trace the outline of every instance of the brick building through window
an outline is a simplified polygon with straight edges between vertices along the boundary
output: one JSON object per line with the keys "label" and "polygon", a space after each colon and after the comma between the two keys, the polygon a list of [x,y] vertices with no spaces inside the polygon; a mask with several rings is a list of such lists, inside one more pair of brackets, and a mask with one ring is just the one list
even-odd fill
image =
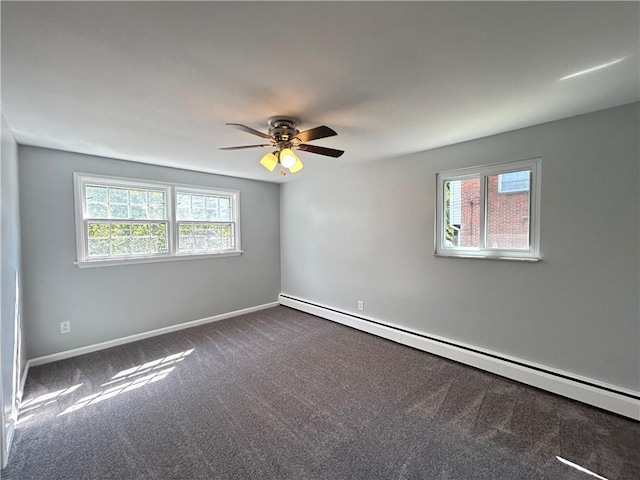
{"label": "brick building through window", "polygon": [[[527,249],[529,245],[529,213],[530,209],[529,178],[529,171],[514,172],[487,176],[486,209],[485,227],[486,235],[485,244],[487,248],[514,249]],[[480,203],[481,181],[479,177],[460,180],[451,180],[448,184],[450,202],[447,240],[450,246],[465,248],[476,248],[480,246],[480,226],[482,211]]]}

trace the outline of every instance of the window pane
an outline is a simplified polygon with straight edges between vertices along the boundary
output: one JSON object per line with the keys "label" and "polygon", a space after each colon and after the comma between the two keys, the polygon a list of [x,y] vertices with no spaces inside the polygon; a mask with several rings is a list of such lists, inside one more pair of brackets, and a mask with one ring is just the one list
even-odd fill
{"label": "window pane", "polygon": [[151,235],[157,237],[166,237],[166,225],[164,224],[151,224]]}
{"label": "window pane", "polygon": [[[503,195],[504,191],[500,191],[500,175],[488,175],[487,180],[487,213],[486,236],[486,247],[493,249],[529,249],[529,220],[530,208],[529,173],[527,169],[526,174],[526,190],[519,189],[519,191],[513,190],[507,195]],[[515,172],[521,175],[518,182],[524,182],[522,172]],[[504,178],[501,184],[504,188]]]}
{"label": "window pane", "polygon": [[88,223],[88,238],[108,238],[110,235],[110,227],[108,223]]}
{"label": "window pane", "polygon": [[149,236],[149,225],[147,224],[133,224],[132,227],[132,235],[135,236]]}
{"label": "window pane", "polygon": [[132,204],[130,208],[130,218],[142,220],[143,219],[148,219],[148,207],[145,205],[140,205]]}
{"label": "window pane", "polygon": [[106,203],[108,198],[107,193],[107,187],[91,186],[86,186],[86,192],[87,202]]}
{"label": "window pane", "polygon": [[157,206],[153,205],[149,207],[149,219],[154,220],[164,220],[166,216],[166,209],[164,205],[161,206]]}
{"label": "window pane", "polygon": [[179,240],[179,251],[183,252],[192,251],[193,249],[193,237],[180,237]]}
{"label": "window pane", "polygon": [[148,237],[135,237],[131,239],[132,245],[132,254],[146,254],[150,253],[150,241]]}
{"label": "window pane", "polygon": [[106,256],[110,254],[110,239],[96,239],[90,238],[88,242],[88,254],[90,257],[99,256]]}
{"label": "window pane", "polygon": [[177,194],[177,220],[191,220],[191,196],[187,194]]}
{"label": "window pane", "polygon": [[217,209],[210,209],[206,210],[206,220],[209,221],[218,221],[219,219],[219,214]]}
{"label": "window pane", "polygon": [[111,244],[112,248],[112,255],[129,255],[131,252],[131,242],[129,238],[112,238]]}
{"label": "window pane", "polygon": [[179,227],[179,235],[180,237],[187,236],[192,236],[193,234],[193,226],[190,224],[181,224]]}
{"label": "window pane", "polygon": [[151,237],[150,240],[150,253],[163,253],[167,251],[166,243],[163,239],[159,238]]}
{"label": "window pane", "polygon": [[93,203],[87,203],[87,214],[88,218],[97,219],[104,219],[109,218],[108,213],[107,204]]}
{"label": "window pane", "polygon": [[206,208],[209,209],[217,210],[218,208],[218,197],[211,196],[207,196],[206,199]]}
{"label": "window pane", "polygon": [[111,223],[111,237],[131,237],[131,224],[127,223]]}
{"label": "window pane", "polygon": [[188,220],[196,220],[198,221],[205,220],[205,197],[202,195],[191,195],[191,218]]}
{"label": "window pane", "polygon": [[168,250],[168,245],[167,228],[165,224],[151,224],[150,227],[150,253],[166,253]]}
{"label": "window pane", "polygon": [[191,216],[190,220],[200,221],[205,220],[205,213],[204,209],[200,207],[192,206]]}
{"label": "window pane", "polygon": [[148,190],[130,190],[129,193],[130,198],[130,202],[133,204],[148,205]]}
{"label": "window pane", "polygon": [[502,193],[524,191],[528,191],[530,182],[530,174],[529,170],[522,170],[524,171],[519,171],[501,174],[498,175],[498,191]]}
{"label": "window pane", "polygon": [[445,228],[444,234],[444,247],[479,248],[480,206],[480,177],[461,180],[444,181],[444,224]]}
{"label": "window pane", "polygon": [[86,200],[87,216],[90,218],[108,218],[108,190],[106,187],[90,186],[86,186]]}
{"label": "window pane", "polygon": [[109,214],[108,218],[121,219],[129,219],[129,213],[128,206],[126,205],[111,204],[109,210]]}
{"label": "window pane", "polygon": [[231,210],[229,209],[221,209],[220,212],[220,216],[219,221],[231,221]]}
{"label": "window pane", "polygon": [[200,209],[204,208],[205,202],[205,197],[202,195],[192,195],[191,198],[192,208],[200,208]]}
{"label": "window pane", "polygon": [[160,192],[150,191],[149,194],[149,204],[152,205],[164,205],[166,204],[164,192]]}
{"label": "window pane", "polygon": [[207,242],[206,237],[202,236],[195,236],[194,238],[193,247],[195,251],[206,251],[207,249]]}
{"label": "window pane", "polygon": [[109,188],[109,200],[111,204],[128,204],[128,190],[124,189],[114,188]]}

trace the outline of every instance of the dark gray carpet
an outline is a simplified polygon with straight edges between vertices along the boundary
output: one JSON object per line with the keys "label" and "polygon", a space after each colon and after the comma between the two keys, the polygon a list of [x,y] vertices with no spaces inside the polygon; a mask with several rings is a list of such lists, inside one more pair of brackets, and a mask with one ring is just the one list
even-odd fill
{"label": "dark gray carpet", "polygon": [[559,461],[557,455],[611,480],[640,479],[640,424],[636,422],[375,337],[286,307],[278,307],[34,368],[29,372],[24,401],[8,467],[2,473],[2,479],[487,479],[595,479]]}

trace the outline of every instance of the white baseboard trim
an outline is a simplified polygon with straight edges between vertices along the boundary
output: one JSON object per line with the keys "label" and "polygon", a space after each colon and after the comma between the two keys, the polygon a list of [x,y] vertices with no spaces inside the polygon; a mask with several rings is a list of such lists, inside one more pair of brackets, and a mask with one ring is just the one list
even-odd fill
{"label": "white baseboard trim", "polygon": [[568,372],[524,360],[437,336],[431,335],[387,322],[327,306],[281,293],[279,297],[280,304],[302,311],[424,351],[465,364],[529,385],[579,401],[636,420],[640,420],[640,392],[602,382]]}
{"label": "white baseboard trim", "polygon": [[21,393],[24,389],[24,386],[29,368],[89,353],[156,336],[181,330],[246,314],[278,306],[280,302],[271,302],[269,303],[260,305],[200,319],[157,329],[150,331],[119,338],[95,344],[31,359],[26,362],[25,369],[21,384]]}

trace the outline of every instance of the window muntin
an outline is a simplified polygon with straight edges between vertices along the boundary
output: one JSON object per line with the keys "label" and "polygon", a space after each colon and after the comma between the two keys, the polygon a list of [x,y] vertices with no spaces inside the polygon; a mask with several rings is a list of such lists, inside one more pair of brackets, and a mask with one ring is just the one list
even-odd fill
{"label": "window muntin", "polygon": [[78,257],[77,264],[91,264],[126,263],[144,261],[156,261],[173,257],[193,257],[204,255],[235,254],[241,253],[239,242],[239,191],[209,189],[92,175],[74,174],[76,205],[76,230]]}
{"label": "window muntin", "polygon": [[436,255],[526,259],[538,259],[538,215],[540,158],[522,161],[446,172],[437,174]]}

